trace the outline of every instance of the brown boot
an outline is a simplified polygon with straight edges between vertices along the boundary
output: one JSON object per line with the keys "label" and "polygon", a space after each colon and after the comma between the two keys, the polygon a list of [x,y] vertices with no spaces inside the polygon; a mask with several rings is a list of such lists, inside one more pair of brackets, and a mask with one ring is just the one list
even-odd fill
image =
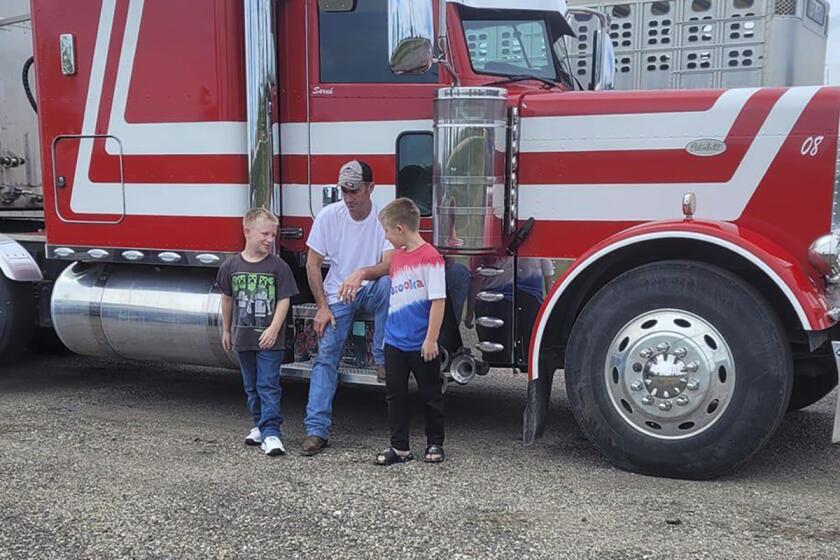
{"label": "brown boot", "polygon": [[301,455],[306,456],[312,456],[317,454],[324,450],[328,445],[328,441],[318,436],[310,435],[303,440],[301,451]]}

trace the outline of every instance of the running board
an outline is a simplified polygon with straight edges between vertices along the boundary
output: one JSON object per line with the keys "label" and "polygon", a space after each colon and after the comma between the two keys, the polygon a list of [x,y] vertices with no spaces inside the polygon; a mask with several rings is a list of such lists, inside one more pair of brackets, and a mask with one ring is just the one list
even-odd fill
{"label": "running board", "polygon": [[[339,383],[347,385],[360,385],[384,387],[384,383],[377,380],[375,368],[359,367],[353,367],[344,365],[340,365],[338,370],[339,372]],[[314,361],[300,362],[285,364],[281,367],[281,378],[288,379],[309,380],[314,366]]]}

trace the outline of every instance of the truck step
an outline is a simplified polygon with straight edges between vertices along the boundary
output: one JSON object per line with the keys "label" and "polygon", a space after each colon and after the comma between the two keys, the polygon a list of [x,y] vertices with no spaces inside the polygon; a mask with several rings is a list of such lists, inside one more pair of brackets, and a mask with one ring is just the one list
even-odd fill
{"label": "truck step", "polygon": [[[341,364],[339,367],[339,383],[349,385],[363,385],[384,387],[384,383],[377,381],[375,368],[361,367],[353,367]],[[314,360],[284,364],[281,369],[281,378],[288,379],[292,379],[309,380],[314,366]]]}

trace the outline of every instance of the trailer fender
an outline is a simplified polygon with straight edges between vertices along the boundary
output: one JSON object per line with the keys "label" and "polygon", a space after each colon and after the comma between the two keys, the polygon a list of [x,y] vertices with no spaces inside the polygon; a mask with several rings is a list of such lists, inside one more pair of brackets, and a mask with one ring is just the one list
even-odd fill
{"label": "trailer fender", "polygon": [[26,249],[9,236],[0,233],[0,271],[4,276],[10,280],[22,282],[37,282],[43,279],[42,273],[40,268],[34,259]]}
{"label": "trailer fender", "polygon": [[[587,273],[597,269],[595,265],[620,255],[620,251],[646,243],[674,240],[704,244],[717,253],[727,253],[747,261],[777,287],[790,307],[800,327],[807,332],[828,329],[835,323],[828,315],[829,306],[822,292],[810,278],[799,260],[786,250],[758,234],[727,223],[686,220],[678,222],[662,222],[645,224],[628,229],[596,245],[578,259],[555,283],[538,314],[532,332],[529,354],[529,377],[528,396],[524,414],[523,439],[528,444],[542,433],[554,374],[561,359],[548,359],[550,344],[546,344],[547,327],[554,313],[562,313],[562,322],[572,322],[587,301],[580,298],[579,288],[585,280]],[[647,262],[670,258],[651,251]]]}

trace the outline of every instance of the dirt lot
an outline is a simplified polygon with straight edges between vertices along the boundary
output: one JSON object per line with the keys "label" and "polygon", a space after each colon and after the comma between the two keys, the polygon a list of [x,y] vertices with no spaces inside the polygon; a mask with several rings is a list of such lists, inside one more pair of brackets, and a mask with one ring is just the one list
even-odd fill
{"label": "dirt lot", "polygon": [[[523,378],[496,371],[471,386],[454,388],[447,393],[448,461],[438,467],[417,462],[383,469],[371,465],[375,452],[387,443],[383,394],[373,390],[341,388],[336,403],[336,426],[329,451],[312,459],[298,456],[307,385],[287,383],[284,399],[284,439],[292,454],[272,459],[241,443],[249,427],[238,374],[219,370],[107,361],[67,356],[29,356],[14,365],[0,364],[0,558],[122,558],[345,557],[366,558],[740,558],[840,558],[840,446],[829,445],[835,394],[805,411],[789,415],[767,448],[743,468],[724,479],[711,482],[687,482],[638,476],[614,469],[591,448],[576,427],[559,382],[547,435],[533,448],[523,448],[518,440],[525,385]],[[415,451],[422,451],[422,429],[413,431]]]}

